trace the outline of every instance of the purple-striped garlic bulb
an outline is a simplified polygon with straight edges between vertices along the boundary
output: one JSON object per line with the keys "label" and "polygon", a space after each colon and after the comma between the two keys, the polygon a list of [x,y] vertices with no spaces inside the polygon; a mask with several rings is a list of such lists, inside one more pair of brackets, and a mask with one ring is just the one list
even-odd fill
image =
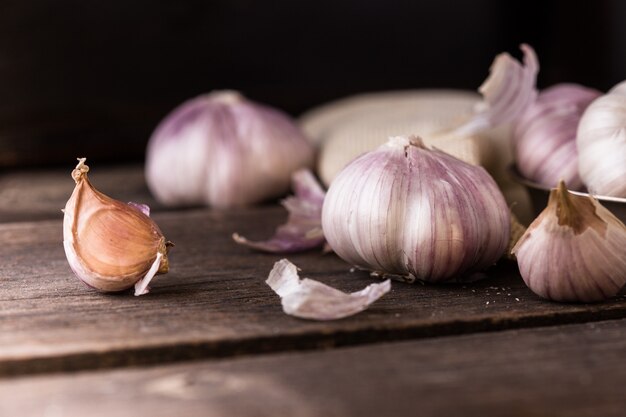
{"label": "purple-striped garlic bulb", "polygon": [[412,282],[416,279],[429,282],[460,281],[469,278],[469,273],[483,270],[495,263],[503,254],[509,241],[510,227],[510,212],[502,195],[495,182],[483,168],[466,163],[438,150],[427,149],[419,137],[391,137],[388,142],[377,149],[361,156],[346,166],[332,182],[324,202],[322,213],[323,231],[329,245],[344,260],[357,267]]}
{"label": "purple-striped garlic bulb", "polygon": [[86,158],[81,158],[71,174],[76,183],[74,190],[64,209],[64,220],[63,224],[64,248],[69,265],[77,277],[91,287],[104,292],[115,292],[125,290],[135,286],[135,295],[142,295],[148,292],[148,285],[156,274],[166,274],[169,269],[167,254],[173,244],[165,239],[158,226],[149,216],[149,206],[133,203],[124,203],[113,199],[96,190],[91,184],[87,175],[89,168],[85,163]]}
{"label": "purple-striped garlic bulb", "polygon": [[547,207],[533,222],[511,251],[516,255],[520,272],[527,286],[536,294],[547,299],[566,302],[592,302],[615,296],[626,283],[626,226],[594,198],[570,193],[562,181],[557,188],[551,191]]}
{"label": "purple-striped garlic bulb", "polygon": [[216,91],[189,100],[171,112],[158,126],[149,141],[146,159],[146,179],[151,191],[160,202],[168,206],[205,205],[221,208],[250,205],[285,194],[289,189],[291,174],[301,168],[312,167],[315,150],[292,119],[281,111],[248,100],[235,91]]}
{"label": "purple-striped garlic bulb", "polygon": [[580,175],[590,192],[600,195],[616,197],[626,197],[626,81],[623,81],[607,93],[596,100],[587,108],[580,121],[576,138],[579,154],[579,165]]}
{"label": "purple-striped garlic bulb", "polygon": [[515,123],[514,136],[514,144],[516,165],[520,173],[525,177],[548,188],[554,187],[563,179],[572,189],[578,190],[583,188],[578,169],[578,154],[576,142],[576,133],[579,122],[585,110],[591,102],[601,95],[599,91],[574,84],[558,84],[542,91],[534,102],[529,106]]}

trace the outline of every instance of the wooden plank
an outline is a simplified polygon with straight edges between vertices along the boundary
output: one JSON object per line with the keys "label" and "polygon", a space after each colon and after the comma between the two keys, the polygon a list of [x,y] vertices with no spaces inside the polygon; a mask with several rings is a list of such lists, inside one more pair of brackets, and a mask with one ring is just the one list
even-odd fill
{"label": "wooden plank", "polygon": [[21,378],[0,382],[0,414],[8,416],[133,416],[137,415],[156,416],[343,416],[347,417],[412,416],[623,416],[626,405],[626,319],[599,323],[518,330],[347,348],[321,352],[287,353],[259,357],[97,373]]}
{"label": "wooden plank", "polygon": [[[69,159],[65,168],[55,168],[35,170],[24,170],[0,172],[0,222],[28,221],[48,219],[62,218],[61,210],[71,194],[74,187],[74,182],[70,175],[72,169],[75,165],[74,160]],[[90,177],[95,186],[101,191],[119,200],[140,202],[150,205],[153,210],[158,210],[162,208],[150,194],[144,179],[143,167],[137,163],[131,165],[103,166],[90,172]]]}
{"label": "wooden plank", "polygon": [[[238,231],[252,238],[268,235],[286,216],[281,208],[274,206],[226,212],[203,210],[158,214],[154,216],[168,239],[176,243],[170,259],[171,273],[155,278],[151,294],[136,298],[130,292],[117,295],[103,295],[83,286],[71,272],[63,253],[61,220],[0,225],[1,258],[0,283],[0,375],[122,366],[273,351],[314,348],[491,330],[626,317],[626,296],[594,305],[559,304],[540,300],[526,288],[512,263],[505,262],[489,272],[489,279],[471,284],[441,286],[395,283],[391,291],[369,310],[351,318],[329,323],[305,321],[287,316],[281,310],[279,299],[264,282],[273,264],[280,256],[255,253],[233,243],[230,238],[231,232]],[[335,256],[313,252],[288,257],[309,277],[320,280],[347,291],[357,290],[374,281],[366,272],[350,272],[349,266]]]}

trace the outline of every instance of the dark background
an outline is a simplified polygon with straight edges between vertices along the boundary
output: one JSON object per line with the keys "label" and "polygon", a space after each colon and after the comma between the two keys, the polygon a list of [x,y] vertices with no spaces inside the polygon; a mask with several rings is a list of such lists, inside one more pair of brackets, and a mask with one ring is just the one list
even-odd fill
{"label": "dark background", "polygon": [[518,44],[526,41],[536,48],[542,67],[538,83],[542,87],[566,80],[606,90],[626,77],[626,1],[508,1],[486,0],[467,1],[321,0],[313,1],[281,0],[272,2],[247,0],[90,1],[82,0],[3,0],[0,4],[0,168],[70,163],[78,154],[109,161],[141,160],[151,131],[168,111],[185,99],[213,89],[231,88],[296,115],[326,101],[362,91],[431,87],[476,89],[487,75],[489,65],[496,54],[506,50],[519,57]]}

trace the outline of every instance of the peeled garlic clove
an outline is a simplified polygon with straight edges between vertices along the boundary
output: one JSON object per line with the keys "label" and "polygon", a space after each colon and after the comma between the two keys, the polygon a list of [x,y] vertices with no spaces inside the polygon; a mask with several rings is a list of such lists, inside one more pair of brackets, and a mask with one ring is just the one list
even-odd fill
{"label": "peeled garlic clove", "polygon": [[112,199],[93,188],[87,176],[89,168],[84,164],[86,159],[82,157],[71,175],[76,183],[74,190],[64,209],[64,246],[67,258],[71,268],[80,279],[93,288],[106,292],[112,292],[125,290],[138,283],[135,296],[149,292],[147,286],[154,275],[167,273],[169,268],[167,253],[171,243],[166,241],[159,228],[148,216],[149,210],[146,205],[128,204]]}
{"label": "peeled garlic clove", "polygon": [[403,277],[407,281],[419,280],[437,282],[466,279],[469,272],[484,270],[496,262],[503,254],[509,241],[510,225],[510,213],[503,196],[495,182],[483,168],[468,164],[440,151],[427,149],[418,137],[395,137],[374,151],[364,154],[346,166],[332,182],[325,199],[322,211],[323,232],[330,246],[342,259],[360,268]]}
{"label": "peeled garlic clove", "polygon": [[391,284],[389,280],[379,283],[371,284],[362,290],[348,294],[320,282],[308,278],[300,279],[297,271],[297,267],[286,259],[282,259],[275,264],[266,282],[281,298],[283,310],[286,314],[301,318],[319,320],[333,320],[348,317],[364,310],[371,304],[391,290]]}
{"label": "peeled garlic clove", "polygon": [[499,54],[495,59],[490,69],[490,75],[479,88],[479,92],[483,95],[483,102],[477,107],[475,115],[468,121],[456,129],[456,133],[460,135],[472,135],[497,126],[514,121],[528,106],[534,102],[537,96],[537,91],[535,87],[537,74],[539,70],[539,65],[537,57],[533,48],[523,43],[520,47],[524,54],[524,64],[522,65],[507,53]]}
{"label": "peeled garlic clove", "polygon": [[596,200],[590,197],[571,194],[562,181],[557,188],[551,191],[548,206],[529,227],[512,251],[516,255],[521,275],[529,288],[541,297],[557,301],[576,301],[587,302],[598,301],[616,295],[626,283],[626,226]]}
{"label": "peeled garlic clove", "polygon": [[614,88],[607,94],[600,97],[591,103],[584,113],[578,126],[576,142],[578,147],[580,176],[587,187],[594,194],[617,197],[626,197],[626,80]]}
{"label": "peeled garlic clove", "polygon": [[325,195],[324,191],[310,170],[302,169],[292,175],[292,185],[295,195],[285,199],[282,203],[289,213],[288,222],[278,227],[274,235],[270,239],[263,241],[251,241],[235,232],[232,237],[238,243],[260,251],[272,253],[290,253],[303,251],[323,246],[325,240],[321,226],[321,211]]}
{"label": "peeled garlic clove", "polygon": [[146,179],[151,191],[161,203],[171,206],[202,204],[223,208],[248,205],[283,195],[288,191],[291,173],[299,169],[313,166],[314,149],[294,122],[285,114],[273,108],[247,100],[235,91],[217,91],[190,100],[177,108],[160,123],[149,142],[146,159]]}

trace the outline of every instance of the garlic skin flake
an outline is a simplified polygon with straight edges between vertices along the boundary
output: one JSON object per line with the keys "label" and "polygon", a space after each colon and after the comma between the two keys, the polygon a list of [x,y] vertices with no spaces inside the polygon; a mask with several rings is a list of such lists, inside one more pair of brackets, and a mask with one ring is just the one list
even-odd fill
{"label": "garlic skin flake", "polygon": [[579,166],[580,176],[590,192],[599,195],[625,198],[626,194],[626,81],[623,81],[606,94],[592,102],[583,114],[578,127],[576,140],[579,156]]}
{"label": "garlic skin flake", "polygon": [[146,180],[153,195],[162,203],[169,206],[204,205],[221,208],[249,205],[282,195],[288,192],[291,174],[300,168],[313,167],[314,149],[291,118],[279,110],[245,99],[241,94],[233,91],[216,91],[189,100],[171,112],[158,126],[149,141],[146,158]]}
{"label": "garlic skin flake", "polygon": [[286,314],[301,318],[317,320],[333,320],[348,317],[364,310],[371,304],[391,290],[391,284],[389,280],[379,283],[372,284],[360,291],[348,294],[317,281],[307,278],[300,280],[297,267],[286,259],[282,259],[275,264],[266,282],[281,298],[283,310]]}
{"label": "garlic skin flake", "polygon": [[294,173],[292,177],[292,188],[295,195],[287,197],[281,204],[290,212],[287,222],[276,229],[274,236],[264,241],[251,241],[237,233],[232,234],[233,240],[240,244],[262,252],[275,253],[292,253],[322,247],[325,241],[321,226],[321,212],[325,193],[311,171],[307,169],[302,169]]}
{"label": "garlic skin flake", "polygon": [[85,163],[86,158],[80,158],[78,164],[71,174],[77,184],[65,207],[63,227],[65,253],[69,264],[76,276],[88,285],[103,292],[113,292],[122,291],[136,285],[135,295],[143,295],[149,291],[148,284],[155,275],[167,273],[169,269],[167,253],[172,244],[166,240],[157,225],[148,217],[149,209],[146,205],[131,203],[127,204],[113,199],[97,191],[91,184],[87,176],[89,168]]}
{"label": "garlic skin flake", "polygon": [[519,46],[524,55],[523,65],[506,53],[499,54],[492,63],[489,76],[479,88],[479,92],[483,95],[483,101],[477,106],[474,116],[455,130],[456,134],[463,136],[476,134],[497,126],[514,121],[520,115],[534,102],[538,94],[535,86],[537,74],[539,70],[539,63],[534,49],[525,43]]}
{"label": "garlic skin flake", "polygon": [[557,188],[551,191],[547,207],[529,227],[512,251],[516,256],[521,274],[527,286],[536,294],[547,299],[565,302],[590,302],[599,301],[616,295],[626,283],[626,226],[596,200],[587,196],[581,196],[570,193],[562,181]]}
{"label": "garlic skin flake", "polygon": [[416,280],[439,282],[469,279],[468,273],[483,270],[495,263],[503,254],[509,242],[510,228],[510,213],[503,196],[495,182],[483,168],[468,164],[438,150],[427,149],[418,137],[394,137],[376,150],[362,155],[344,168],[332,183],[327,193],[322,210],[322,227],[328,244],[343,259],[352,265],[379,273],[398,276],[409,282]]}

